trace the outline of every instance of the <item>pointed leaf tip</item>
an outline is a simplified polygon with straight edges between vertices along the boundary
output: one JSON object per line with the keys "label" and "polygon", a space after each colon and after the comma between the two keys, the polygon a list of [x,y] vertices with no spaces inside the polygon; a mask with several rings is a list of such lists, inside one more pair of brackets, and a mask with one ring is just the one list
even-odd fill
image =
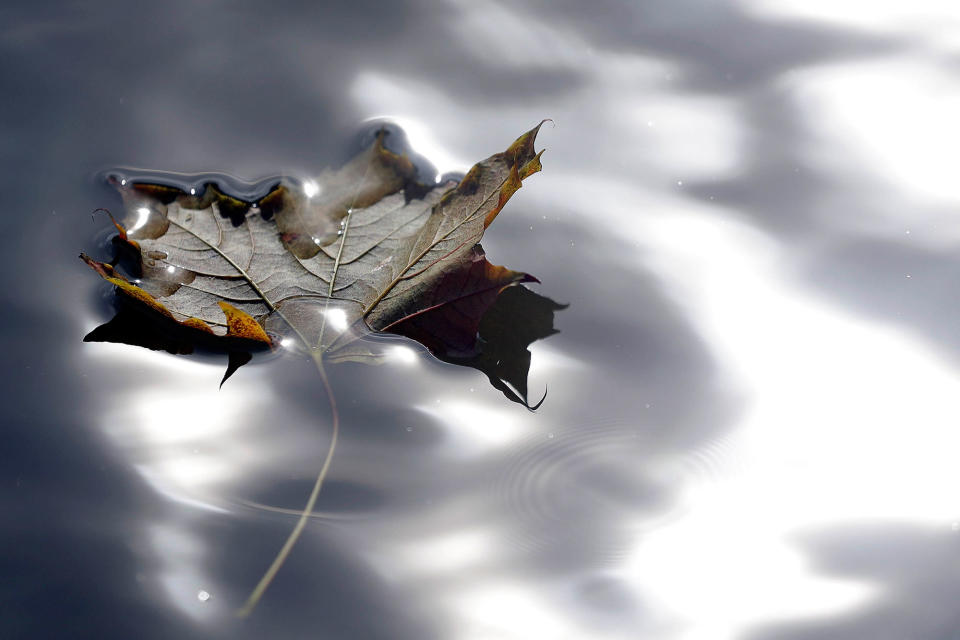
{"label": "pointed leaf tip", "polygon": [[97,261],[84,253],[81,253],[79,257],[92,269],[105,279],[109,279],[114,276],[112,266],[108,264]]}
{"label": "pointed leaf tip", "polygon": [[222,388],[223,384],[242,366],[248,363],[252,359],[252,355],[248,352],[239,352],[231,351],[228,355],[228,365],[224,375],[220,383],[220,388]]}
{"label": "pointed leaf tip", "polygon": [[547,396],[548,390],[546,386],[543,395],[539,402],[534,405],[524,404],[529,411],[534,412],[542,405],[545,400]]}
{"label": "pointed leaf tip", "polygon": [[232,337],[244,338],[261,342],[270,345],[271,341],[267,334],[257,321],[249,314],[223,301],[218,301],[218,304],[225,314],[227,322],[227,336]]}
{"label": "pointed leaf tip", "polygon": [[547,120],[543,120],[533,128],[516,139],[504,153],[507,160],[510,164],[525,165],[537,155],[535,151],[535,144],[536,138],[541,127]]}

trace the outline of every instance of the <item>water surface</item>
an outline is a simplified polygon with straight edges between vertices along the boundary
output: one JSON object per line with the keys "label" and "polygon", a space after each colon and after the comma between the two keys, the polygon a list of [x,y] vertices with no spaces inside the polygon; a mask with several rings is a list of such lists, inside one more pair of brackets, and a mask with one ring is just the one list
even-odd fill
{"label": "water surface", "polygon": [[[950,638],[958,627],[958,486],[957,193],[953,180],[960,34],[955,8],[933,0],[852,13],[822,2],[644,2],[640,3],[351,3],[349,7],[318,4],[178,3],[156,6],[8,3],[0,12],[4,194],[4,348],[0,632],[2,637],[178,637],[747,639]],[[490,260],[538,276],[538,292],[571,306],[556,316],[560,333],[534,345],[530,393],[549,387],[549,398],[535,414],[507,401],[477,372],[418,355],[380,367],[346,365],[331,372],[345,431],[316,517],[254,616],[241,622],[232,617],[293,525],[294,515],[250,506],[301,507],[329,438],[329,409],[310,361],[280,356],[245,367],[218,392],[222,364],[115,345],[83,344],[81,336],[109,317],[111,293],[75,256],[103,253],[109,230],[89,212],[120,204],[102,174],[118,166],[189,173],[222,172],[249,183],[280,174],[305,178],[348,157],[371,120],[391,118],[439,173],[462,171],[546,117],[544,172],[528,180],[483,239]]]}

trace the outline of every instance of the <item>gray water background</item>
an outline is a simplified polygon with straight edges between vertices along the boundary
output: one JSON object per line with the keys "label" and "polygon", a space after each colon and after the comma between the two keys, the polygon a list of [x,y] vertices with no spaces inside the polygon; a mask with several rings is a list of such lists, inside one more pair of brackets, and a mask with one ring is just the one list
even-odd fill
{"label": "gray water background", "polygon": [[[956,129],[936,130],[919,105],[955,104],[960,58],[952,37],[956,10],[837,21],[765,10],[760,3],[690,2],[394,3],[5,3],[0,10],[0,119],[4,206],[2,226],[4,376],[0,474],[0,638],[751,638],[954,638],[960,629],[959,500],[953,498],[958,352],[956,194],[948,182],[929,185],[880,161],[906,139],[905,161],[956,167]],[[193,173],[217,170],[250,181],[281,174],[307,177],[346,158],[368,119],[384,116],[405,124],[412,144],[442,170],[459,170],[503,147],[543,117],[544,172],[528,180],[483,240],[490,260],[537,275],[540,293],[571,306],[556,317],[561,333],[535,345],[531,392],[550,388],[544,407],[533,415],[507,402],[477,372],[437,363],[419,351],[415,364],[340,367],[330,373],[342,407],[343,439],[314,521],[252,619],[231,617],[293,526],[294,516],[249,507],[249,501],[296,509],[306,497],[329,436],[329,411],[310,362],[291,356],[255,362],[218,391],[221,364],[114,345],[82,344],[81,336],[110,316],[110,292],[76,257],[81,250],[102,256],[109,229],[91,210],[120,205],[100,172],[122,166]],[[738,472],[764,484],[766,454],[739,437],[759,405],[762,427],[789,424],[788,437],[828,433],[797,460],[794,493],[777,494],[781,475],[771,475],[771,493],[737,511],[704,516],[697,536],[683,538],[717,491],[739,505]],[[868,71],[884,79],[850,120],[834,119],[827,98]],[[762,571],[752,551],[768,544],[794,553],[803,567]],[[823,476],[819,452],[849,470],[856,492],[842,480],[809,495],[802,489]],[[830,314],[816,336],[791,312],[770,309],[799,300]],[[771,349],[772,365],[759,373],[737,354]],[[866,591],[833,597],[820,580],[844,581]],[[872,148],[847,135],[860,121],[873,123]],[[876,388],[858,385],[859,371],[892,375]],[[747,323],[745,334],[726,332],[713,313]],[[830,493],[852,496],[834,510],[817,511]],[[846,352],[847,336],[867,336],[863,352]],[[736,282],[742,275],[772,278],[758,289]],[[813,582],[809,591],[790,589],[797,571]],[[761,380],[781,380],[780,395],[766,395]],[[929,91],[927,103],[910,98],[916,85]],[[798,614],[791,605],[819,601]]]}

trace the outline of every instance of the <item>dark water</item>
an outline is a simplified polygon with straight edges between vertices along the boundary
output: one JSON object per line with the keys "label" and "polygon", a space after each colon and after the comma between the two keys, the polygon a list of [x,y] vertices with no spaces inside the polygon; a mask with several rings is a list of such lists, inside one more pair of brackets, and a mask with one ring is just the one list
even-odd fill
{"label": "dark water", "polygon": [[[4,411],[0,469],[0,638],[147,637],[826,639],[953,638],[959,630],[958,366],[956,114],[960,32],[956,8],[931,2],[845,13],[826,3],[691,2],[474,4],[470,3],[176,3],[153,7],[113,3],[6,3],[0,11],[0,127],[3,131]],[[81,343],[82,336],[109,317],[111,293],[75,256],[104,251],[107,229],[90,211],[119,204],[102,173],[119,166],[193,173],[224,172],[247,182],[281,174],[307,177],[346,158],[370,119],[392,118],[440,172],[458,171],[500,149],[543,117],[544,172],[528,180],[483,240],[489,259],[538,276],[538,292],[571,306],[556,316],[561,333],[534,345],[531,395],[548,386],[549,398],[536,414],[508,402],[479,373],[418,356],[379,367],[348,365],[330,371],[345,430],[315,518],[253,617],[232,617],[293,526],[295,516],[252,506],[302,507],[329,439],[329,411],[311,362],[280,356],[244,368],[218,392],[222,364],[113,345]]]}

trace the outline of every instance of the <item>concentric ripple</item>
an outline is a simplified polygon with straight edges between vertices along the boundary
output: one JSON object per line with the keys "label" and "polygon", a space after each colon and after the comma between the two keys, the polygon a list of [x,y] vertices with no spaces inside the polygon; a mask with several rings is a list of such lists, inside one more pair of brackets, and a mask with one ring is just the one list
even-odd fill
{"label": "concentric ripple", "polygon": [[636,523],[643,518],[657,518],[670,507],[669,488],[651,472],[647,463],[652,457],[651,437],[642,428],[615,419],[540,435],[526,442],[498,473],[497,496],[512,519],[510,544],[522,552],[544,552],[575,549],[578,554],[588,554],[595,560],[615,560],[625,554],[636,531]]}

